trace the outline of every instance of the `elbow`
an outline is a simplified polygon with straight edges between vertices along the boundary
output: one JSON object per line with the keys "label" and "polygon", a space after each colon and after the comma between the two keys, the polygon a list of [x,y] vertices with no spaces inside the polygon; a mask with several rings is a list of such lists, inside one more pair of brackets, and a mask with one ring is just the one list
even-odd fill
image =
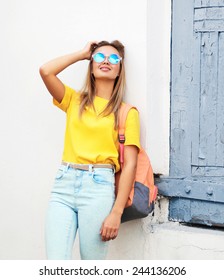
{"label": "elbow", "polygon": [[41,77],[43,77],[45,73],[44,68],[42,65],[39,69],[39,73]]}
{"label": "elbow", "polygon": [[49,74],[45,66],[43,64],[39,69],[40,76],[43,78],[43,77],[47,77]]}

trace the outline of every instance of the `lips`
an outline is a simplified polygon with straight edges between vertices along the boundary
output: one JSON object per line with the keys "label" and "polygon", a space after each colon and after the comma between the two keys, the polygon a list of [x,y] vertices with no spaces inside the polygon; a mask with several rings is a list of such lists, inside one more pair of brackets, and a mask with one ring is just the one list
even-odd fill
{"label": "lips", "polygon": [[110,71],[111,69],[109,67],[105,66],[101,66],[99,69],[103,71]]}

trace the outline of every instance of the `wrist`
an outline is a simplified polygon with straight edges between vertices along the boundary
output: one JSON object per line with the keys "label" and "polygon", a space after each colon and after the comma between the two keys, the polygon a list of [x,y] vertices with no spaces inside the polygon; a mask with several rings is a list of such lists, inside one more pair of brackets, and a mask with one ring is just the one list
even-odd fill
{"label": "wrist", "polygon": [[80,58],[80,60],[85,60],[88,59],[86,60],[90,59],[90,55],[89,52],[83,51],[85,50],[81,50],[77,52]]}
{"label": "wrist", "polygon": [[119,208],[113,208],[111,212],[112,213],[116,215],[121,217],[123,213],[123,209]]}
{"label": "wrist", "polygon": [[77,62],[78,61],[84,60],[85,59],[83,53],[80,51],[75,52],[71,53],[70,57],[73,63]]}

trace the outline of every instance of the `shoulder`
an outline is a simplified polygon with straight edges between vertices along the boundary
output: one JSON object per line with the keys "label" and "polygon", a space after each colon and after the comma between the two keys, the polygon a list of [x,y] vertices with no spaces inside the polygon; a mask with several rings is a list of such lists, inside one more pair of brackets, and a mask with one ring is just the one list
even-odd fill
{"label": "shoulder", "polygon": [[127,116],[127,117],[126,121],[128,125],[136,124],[139,123],[139,113],[137,109],[135,108],[131,108],[128,113]]}
{"label": "shoulder", "polygon": [[125,112],[126,110],[127,112],[127,118],[138,118],[139,116],[139,112],[136,106],[135,106],[131,104],[122,102],[121,111]]}
{"label": "shoulder", "polygon": [[69,86],[68,87],[65,83],[64,85],[65,89],[65,94],[71,96],[73,95],[78,96],[80,95],[77,91]]}
{"label": "shoulder", "polygon": [[66,95],[68,100],[69,98],[70,102],[76,102],[74,103],[78,102],[79,104],[80,98],[80,94],[81,96],[80,92],[77,91],[69,86],[65,85],[64,84],[65,88],[65,97]]}
{"label": "shoulder", "polygon": [[139,114],[138,110],[135,106],[129,105],[129,104],[125,106],[125,104],[123,105],[127,108],[128,112],[125,124],[125,146],[130,145],[134,145],[140,148],[140,125]]}
{"label": "shoulder", "polygon": [[69,108],[71,103],[74,102],[78,101],[79,99],[80,94],[75,91],[75,90],[68,86],[64,84],[65,91],[64,96],[60,104],[56,99],[53,99],[54,106],[55,105],[59,108],[66,112],[67,112],[68,108]]}

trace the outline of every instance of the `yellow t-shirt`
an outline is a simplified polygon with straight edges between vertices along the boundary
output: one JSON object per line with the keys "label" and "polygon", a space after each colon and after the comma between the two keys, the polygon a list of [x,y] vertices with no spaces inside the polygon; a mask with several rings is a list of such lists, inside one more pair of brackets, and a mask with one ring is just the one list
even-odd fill
{"label": "yellow t-shirt", "polygon": [[[67,86],[65,86],[65,94],[60,104],[54,98],[53,101],[55,105],[67,113],[66,128],[65,133],[64,148],[62,160],[66,162],[82,164],[114,164],[117,172],[120,168],[118,157],[119,144],[118,139],[118,131],[114,129],[114,117],[113,113],[108,116],[98,116],[106,106],[109,100],[96,96],[94,99],[95,112],[93,108],[89,107],[85,110],[80,119],[79,114],[79,100],[80,94],[74,90]],[[138,111],[134,109],[131,109],[128,114],[126,122],[125,137],[125,145],[135,145],[140,149],[140,128]]]}

